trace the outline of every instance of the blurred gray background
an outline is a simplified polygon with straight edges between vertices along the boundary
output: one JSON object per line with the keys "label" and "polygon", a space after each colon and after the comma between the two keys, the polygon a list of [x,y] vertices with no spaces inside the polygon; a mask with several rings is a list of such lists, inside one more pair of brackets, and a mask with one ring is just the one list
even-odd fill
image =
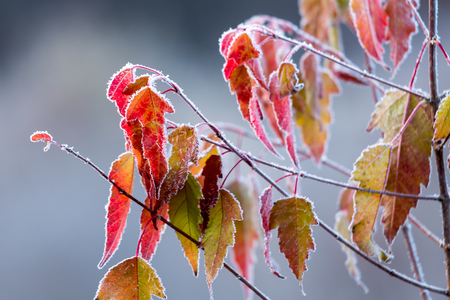
{"label": "blurred gray background", "polygon": [[[133,204],[124,237],[119,249],[105,268],[98,271],[97,266],[102,254],[104,241],[105,206],[109,192],[109,184],[84,164],[53,146],[47,154],[42,151],[44,144],[31,144],[28,137],[36,130],[48,130],[59,143],[68,143],[107,172],[111,163],[124,149],[123,135],[118,125],[119,119],[115,106],[106,99],[105,90],[110,76],[128,62],[145,65],[161,70],[179,84],[210,120],[233,122],[249,128],[241,119],[235,100],[221,74],[223,59],[218,52],[218,39],[225,30],[235,26],[256,14],[269,14],[299,24],[298,8],[295,0],[166,1],[138,0],[132,2],[120,1],[18,1],[0,1],[0,123],[2,131],[0,186],[0,299],[93,299],[99,282],[109,267],[134,254],[139,232],[139,208]],[[345,257],[338,242],[317,226],[313,231],[317,250],[311,254],[303,284],[306,297],[302,296],[298,284],[273,240],[272,252],[288,279],[282,281],[271,274],[258,250],[255,285],[273,299],[420,299],[419,290],[394,278],[359,259],[362,278],[371,291],[365,296],[348,275],[344,265]],[[365,129],[374,106],[369,88],[343,84],[343,94],[333,99],[334,121],[326,155],[349,168],[366,146],[379,140],[379,132],[366,133]],[[169,299],[209,299],[203,266],[198,279],[194,277],[174,233],[167,229],[151,263],[161,278]],[[427,283],[445,287],[443,253],[438,247],[413,228]],[[339,189],[303,180],[300,191],[313,201],[319,217],[332,226]],[[215,299],[242,299],[240,283],[223,269],[213,285]],[[421,201],[413,213],[434,232],[441,236],[440,204]],[[407,86],[424,35],[420,31],[413,40],[414,49],[393,80]],[[401,233],[396,239],[393,248],[395,258],[391,266],[412,276]],[[347,55],[358,65],[363,66],[362,52],[355,37],[344,27],[343,34]],[[175,122],[201,122],[178,97],[170,97],[177,112],[169,118]],[[440,30],[443,46],[450,47],[448,27],[449,2],[440,1]],[[310,162],[303,162],[302,167],[311,173],[343,181],[348,179],[324,166],[317,168]],[[439,53],[440,91],[448,88],[449,68]],[[427,90],[426,58],[419,71],[417,86]],[[258,155],[261,144],[245,140],[242,148]],[[436,185],[432,184],[425,194],[437,193]],[[266,169],[275,180],[283,175]],[[136,185],[136,196],[143,199],[141,187]],[[377,242],[385,248],[384,239],[377,234]],[[388,78],[389,74],[377,68],[379,74]],[[269,160],[286,164],[272,156],[268,155]],[[425,16],[426,6],[424,2],[420,12]],[[236,136],[232,133],[226,133],[234,141]],[[268,186],[261,181],[261,188]],[[243,165],[242,172],[249,169]]]}

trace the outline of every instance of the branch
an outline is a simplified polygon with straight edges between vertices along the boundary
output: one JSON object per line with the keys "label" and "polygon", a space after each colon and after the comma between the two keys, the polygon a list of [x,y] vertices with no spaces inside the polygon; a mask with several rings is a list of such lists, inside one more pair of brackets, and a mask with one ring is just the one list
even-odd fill
{"label": "branch", "polygon": [[[171,223],[171,222],[159,215],[154,213],[150,208],[130,194],[128,193],[108,177],[105,172],[104,172],[87,158],[84,157],[77,152],[73,152],[73,148],[70,148],[66,145],[61,145],[53,141],[51,142],[59,147],[64,151],[73,155],[91,167],[96,171],[106,180],[116,187],[119,191],[119,192],[127,197],[144,209],[150,213],[152,217],[157,217],[168,226],[174,230],[178,233],[182,235],[196,245],[200,249],[205,250],[200,246],[200,242],[193,238],[189,235]],[[257,295],[264,300],[268,300],[270,299],[266,296],[253,285],[237,272],[229,265],[225,262],[223,262],[225,268],[229,271],[239,280],[249,288]]]}
{"label": "branch", "polygon": [[[405,240],[406,245],[409,258],[411,262],[411,266],[414,276],[417,280],[421,282],[425,282],[424,277],[419,260],[419,258],[411,231],[410,224],[406,222],[402,229]],[[420,291],[423,300],[430,300],[430,296],[428,291],[421,288]]]}
{"label": "branch", "polygon": [[[407,198],[421,200],[441,201],[442,199],[436,196],[427,196],[407,194],[385,191],[368,189],[352,186],[352,185],[340,182],[310,174],[303,171],[296,171],[283,166],[277,165],[273,163],[254,157],[249,154],[245,153],[245,156],[252,161],[254,161],[276,169],[299,176],[303,178],[309,179],[320,182],[345,188],[369,193],[385,195],[393,196],[403,198]],[[205,137],[201,137],[202,140],[210,143],[227,150],[230,151],[232,150],[226,146],[222,144]],[[250,166],[255,170],[255,166]]]}
{"label": "branch", "polygon": [[446,247],[445,246],[444,242],[440,239],[433,233],[427,228],[417,219],[411,214],[409,214],[408,217],[409,221],[410,221],[421,231],[434,242],[442,248]]}
{"label": "branch", "polygon": [[410,94],[429,100],[429,96],[425,95],[422,93],[397,84],[388,80],[381,78],[369,73],[365,70],[361,70],[357,67],[350,64],[334,56],[325,53],[315,48],[310,44],[292,39],[288,37],[279,34],[267,28],[260,26],[256,26],[252,26],[244,27],[242,28],[254,28],[264,34],[271,36],[276,39],[279,39],[292,44],[297,45],[302,48],[306,50],[310,51],[324,58],[334,62],[361,75],[363,77],[368,78],[386,85],[393,87],[397,89],[402,90]]}

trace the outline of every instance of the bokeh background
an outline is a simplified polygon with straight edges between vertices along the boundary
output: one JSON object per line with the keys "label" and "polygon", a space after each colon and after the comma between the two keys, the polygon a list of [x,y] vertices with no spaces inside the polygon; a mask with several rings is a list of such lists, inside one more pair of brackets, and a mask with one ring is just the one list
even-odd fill
{"label": "bokeh background", "polygon": [[[105,90],[110,76],[128,62],[145,65],[161,70],[177,82],[210,120],[233,122],[249,128],[241,119],[236,103],[221,75],[223,60],[218,51],[218,39],[224,31],[257,14],[269,14],[298,24],[300,20],[296,0],[163,1],[137,0],[132,2],[99,0],[59,1],[2,1],[0,6],[0,124],[2,129],[0,155],[0,299],[93,299],[99,282],[109,267],[134,254],[139,232],[139,208],[133,204],[124,237],[118,251],[103,270],[96,269],[103,251],[105,206],[109,192],[109,184],[84,164],[54,147],[47,154],[42,151],[44,144],[29,143],[29,135],[37,130],[48,130],[59,143],[68,143],[107,172],[111,163],[124,149],[123,135],[118,125],[119,119],[115,106],[106,99]],[[392,277],[359,259],[362,278],[371,291],[366,295],[355,285],[344,266],[345,257],[338,242],[317,226],[314,233],[317,250],[311,254],[303,282],[305,297],[301,295],[299,286],[273,241],[272,252],[287,280],[281,280],[271,275],[258,248],[255,285],[272,299],[420,299],[419,290]],[[369,88],[343,84],[343,93],[332,100],[334,119],[326,156],[350,168],[363,149],[379,139],[379,132],[367,133],[365,129],[374,106]],[[174,233],[167,229],[151,263],[161,278],[169,299],[209,299],[203,267],[197,279],[193,276]],[[445,287],[443,255],[441,250],[413,227],[418,250],[427,282]],[[313,201],[319,217],[332,226],[339,189],[304,180],[300,183],[301,192]],[[215,299],[242,299],[240,282],[223,269],[213,285]],[[434,232],[441,236],[440,204],[433,202],[420,202],[414,214]],[[394,78],[396,82],[407,85],[424,35],[420,31],[413,40],[414,50]],[[412,276],[401,233],[396,239],[392,250],[395,256],[392,267]],[[363,66],[364,59],[357,41],[347,28],[342,28],[346,53],[356,64]],[[170,117],[174,122],[201,122],[178,97],[170,97],[177,113]],[[443,45],[450,47],[449,24],[450,3],[440,1],[440,32]],[[345,176],[306,161],[302,165],[308,172],[346,182]],[[440,91],[448,88],[449,68],[439,53]],[[427,90],[427,67],[425,58],[420,69],[416,86]],[[258,155],[261,144],[245,140],[242,148]],[[424,194],[438,193],[433,182]],[[138,184],[135,195],[143,200],[143,192]],[[378,74],[389,79],[390,75],[377,67]],[[425,20],[427,5],[423,2],[421,12]],[[377,234],[377,242],[385,248],[384,239]],[[282,175],[265,169],[275,179]],[[269,155],[268,160],[288,164]],[[241,174],[249,168],[242,166]],[[232,140],[237,136],[227,133]],[[261,181],[261,188],[268,186]]]}

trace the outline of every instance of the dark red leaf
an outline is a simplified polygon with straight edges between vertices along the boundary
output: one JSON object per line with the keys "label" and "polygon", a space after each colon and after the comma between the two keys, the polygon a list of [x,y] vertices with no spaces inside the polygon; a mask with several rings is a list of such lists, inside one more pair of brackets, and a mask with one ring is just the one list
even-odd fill
{"label": "dark red leaf", "polygon": [[200,203],[201,213],[203,220],[202,232],[204,233],[207,227],[209,220],[209,214],[210,210],[216,203],[218,199],[219,195],[219,178],[222,178],[222,161],[220,155],[211,155],[206,162],[206,164],[202,172],[202,176],[204,176],[204,183],[202,189],[203,199],[200,199]]}

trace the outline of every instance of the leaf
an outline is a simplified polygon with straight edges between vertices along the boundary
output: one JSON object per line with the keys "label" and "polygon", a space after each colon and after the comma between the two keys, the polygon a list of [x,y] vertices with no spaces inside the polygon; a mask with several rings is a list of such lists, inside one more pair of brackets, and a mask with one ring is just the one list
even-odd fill
{"label": "leaf", "polygon": [[230,90],[232,94],[236,94],[237,98],[237,101],[239,105],[239,109],[244,119],[250,122],[249,102],[253,94],[253,90],[255,83],[248,73],[246,66],[240,66],[233,70],[229,80]]}
{"label": "leaf", "polygon": [[382,56],[384,51],[382,43],[385,39],[385,29],[387,25],[387,15],[381,7],[381,0],[350,0],[350,9],[353,22],[360,44],[367,54],[376,62],[384,66],[384,64]]}
{"label": "leaf", "polygon": [[[275,72],[270,76],[269,84],[270,88],[270,100],[272,103],[274,112],[275,112],[277,123],[278,126],[283,135],[283,140],[287,150],[294,164],[297,166],[298,164],[297,160],[295,143],[293,135],[292,122],[291,103],[291,99],[287,96],[281,97],[280,85],[282,81],[283,83],[283,78],[279,78],[277,74],[284,73],[281,68],[279,73]],[[286,77],[286,74],[282,74],[283,77]]]}
{"label": "leaf", "polygon": [[[140,252],[143,259],[150,261],[152,257],[156,250],[158,244],[165,229],[165,223],[158,218],[156,219],[156,223],[152,218],[150,212],[143,208],[141,215],[140,221],[141,227],[141,236],[139,244]],[[168,218],[168,204],[164,203],[156,213],[166,219]],[[145,205],[152,208],[149,198],[146,198]]]}
{"label": "leaf", "polygon": [[438,110],[436,113],[436,119],[434,125],[434,133],[433,140],[436,141],[440,139],[444,139],[448,137],[450,134],[450,94],[449,94],[442,100]]}
{"label": "leaf", "polygon": [[312,202],[305,198],[299,198],[295,197],[278,200],[274,205],[271,211],[269,227],[271,230],[278,227],[278,233],[280,250],[285,256],[289,263],[290,268],[299,281],[301,290],[304,295],[302,284],[303,273],[307,270],[306,263],[310,251],[314,251],[315,247],[311,226],[318,224],[313,208]]}
{"label": "leaf", "polygon": [[271,258],[270,251],[271,230],[270,225],[270,217],[271,211],[273,207],[272,192],[272,185],[264,190],[260,197],[260,211],[262,226],[265,235],[264,242],[265,246],[264,255],[266,263],[269,267],[272,273],[278,277],[284,279],[285,277],[279,274],[278,270],[278,266],[276,262]]}
{"label": "leaf", "polygon": [[[345,189],[341,193],[339,198],[340,200],[340,206],[335,216],[335,224],[334,228],[336,232],[340,234],[345,240],[351,242],[351,238],[349,228],[350,223],[352,219],[353,211],[353,197],[355,193],[355,190]],[[343,244],[341,244],[342,251],[346,254],[346,258],[345,265],[348,271],[350,277],[354,279],[358,286],[366,293],[368,293],[368,289],[365,284],[361,280],[361,275],[359,269],[357,265],[357,258],[355,252]]]}
{"label": "leaf", "polygon": [[103,279],[101,281],[94,300],[148,300],[152,299],[151,295],[154,295],[165,300],[164,288],[161,283],[160,279],[152,267],[140,257],[133,257],[123,261],[110,269]]}
{"label": "leaf", "polygon": [[259,51],[256,47],[250,36],[245,32],[240,32],[235,35],[229,45],[225,55],[226,62],[223,69],[223,73],[226,80],[229,80],[231,75],[235,68],[242,66],[246,62],[252,59],[259,57]]}
{"label": "leaf", "polygon": [[[201,187],[191,173],[188,173],[188,177],[183,188],[174,196],[170,199],[169,206],[169,214],[171,223],[196,240],[199,241],[201,237],[201,230],[199,224],[202,224],[202,219],[199,206],[199,199],[202,198]],[[184,250],[185,255],[189,262],[196,277],[198,273],[199,255],[199,250],[196,244],[177,232],[177,236]]]}
{"label": "leaf", "polygon": [[205,264],[207,280],[211,296],[212,294],[212,282],[216,277],[219,270],[223,265],[224,258],[226,257],[228,246],[234,245],[234,238],[235,228],[233,220],[242,220],[242,212],[238,202],[230,192],[225,189],[219,189],[219,197],[215,206],[211,208],[210,215],[210,220],[204,236],[201,243],[205,250]]}
{"label": "leaf", "polygon": [[[367,192],[357,191],[354,197],[354,209],[353,218],[350,226],[352,233],[352,239],[359,249],[369,256],[377,256],[380,261],[387,261],[388,255],[373,242],[372,235],[375,229],[375,223],[379,208],[382,195]],[[384,191],[386,186],[389,171],[389,167],[391,152],[390,146],[385,144],[370,146],[363,152],[354,165],[351,180],[359,182],[359,187],[374,190]]]}
{"label": "leaf", "polygon": [[36,131],[30,136],[30,140],[33,142],[44,141],[48,143],[44,149],[45,152],[49,150],[53,137],[46,131]]}
{"label": "leaf", "polygon": [[159,194],[159,188],[162,183],[164,178],[168,171],[168,165],[165,150],[166,138],[166,134],[164,125],[154,122],[150,122],[142,127],[142,139],[143,155],[145,159],[149,162],[151,174],[155,184],[157,191],[157,198]]}
{"label": "leaf", "polygon": [[110,101],[115,102],[118,109],[120,115],[125,116],[125,111],[127,107],[130,96],[131,95],[123,94],[124,89],[132,82],[134,81],[134,64],[127,63],[123,68],[113,75],[108,85],[107,92],[107,97]]}
{"label": "leaf", "polygon": [[[205,166],[207,161],[211,155],[219,155],[219,151],[218,151],[216,146],[207,142],[203,142],[202,150],[200,156],[199,154],[200,157],[197,162],[197,165],[191,165],[189,169],[190,173],[195,176],[199,175]],[[219,141],[215,134],[211,134],[207,137],[213,140]],[[197,179],[202,186],[203,186],[203,180],[199,180],[199,178],[197,178]]]}
{"label": "leaf", "polygon": [[[235,197],[243,211],[243,220],[234,222],[236,228],[235,239],[235,243],[232,249],[234,263],[237,267],[239,273],[251,283],[253,283],[254,265],[256,261],[256,257],[254,251],[259,238],[258,229],[259,221],[256,214],[257,203],[252,194],[251,181],[236,180],[226,187]],[[249,299],[252,292],[246,285],[242,285],[244,289],[245,299]]]}
{"label": "leaf", "polygon": [[204,181],[202,191],[203,197],[200,201],[200,205],[201,213],[203,219],[202,232],[204,233],[208,225],[209,221],[210,209],[215,206],[218,200],[219,196],[219,178],[222,178],[222,161],[220,155],[211,155],[206,162],[205,166],[202,172],[202,176],[204,176]]}
{"label": "leaf", "polygon": [[337,13],[336,1],[330,0],[299,0],[299,5],[301,17],[301,28],[306,32],[317,38],[319,40],[328,44],[330,40],[329,37],[329,31],[332,26],[335,26],[336,13]]}
{"label": "leaf", "polygon": [[295,65],[290,62],[282,62],[279,67],[277,77],[279,85],[279,94],[280,98],[292,95],[298,92],[303,86],[299,81],[297,74],[299,72]]}
{"label": "leaf", "polygon": [[[112,186],[107,206],[106,239],[105,247],[103,257],[97,267],[102,268],[114,253],[117,249],[120,243],[122,235],[126,225],[126,222],[130,207],[130,199],[119,191],[115,186]],[[131,152],[122,153],[117,160],[113,162],[109,174],[109,179],[116,183],[120,187],[129,194],[132,194],[134,179],[134,157]]]}
{"label": "leaf", "polygon": [[[433,134],[432,122],[433,118],[430,105],[422,105],[406,128],[402,136],[395,143],[391,151],[391,160],[388,181],[386,187],[387,191],[416,195],[421,193],[421,185],[428,186],[430,174],[431,141]],[[384,133],[384,143],[390,143],[400,130],[418,103],[416,98],[398,90],[391,90],[386,92],[382,100],[377,106],[368,127],[369,131],[375,127],[379,127]],[[417,205],[417,200],[409,198],[400,198],[384,195],[381,200],[384,207],[382,221],[384,225],[384,234],[389,244],[392,243],[399,229],[404,223],[411,209]]]}
{"label": "leaf", "polygon": [[127,108],[126,113],[126,118],[128,121],[136,119],[140,121],[143,126],[150,122],[153,122],[159,124],[165,124],[164,113],[174,113],[173,107],[171,105],[165,97],[159,93],[152,87],[148,86],[144,86],[133,95]]}
{"label": "leaf", "polygon": [[292,96],[295,122],[301,129],[303,139],[303,143],[307,146],[315,162],[319,163],[324,153],[328,135],[328,125],[331,121],[330,103],[331,95],[340,93],[340,89],[333,76],[328,71],[319,71],[318,58],[311,53],[306,53],[301,60],[301,77],[305,84],[304,89]]}
{"label": "leaf", "polygon": [[387,0],[385,4],[384,9],[388,17],[388,21],[387,34],[386,38],[390,43],[391,52],[390,57],[394,64],[393,75],[406,56],[410,49],[411,38],[413,34],[417,32],[417,24],[414,19],[411,7],[408,3],[411,0]]}
{"label": "leaf", "polygon": [[184,125],[175,129],[169,136],[169,141],[172,145],[172,153],[169,162],[169,170],[162,184],[161,189],[160,201],[165,202],[169,201],[173,195],[177,194],[179,190],[183,187],[188,176],[189,165],[197,163],[199,142],[194,128],[188,125]]}
{"label": "leaf", "polygon": [[134,82],[129,83],[126,87],[122,92],[123,94],[128,95],[132,95],[138,91],[143,87],[148,85],[150,75],[143,75],[138,77],[137,77]]}

